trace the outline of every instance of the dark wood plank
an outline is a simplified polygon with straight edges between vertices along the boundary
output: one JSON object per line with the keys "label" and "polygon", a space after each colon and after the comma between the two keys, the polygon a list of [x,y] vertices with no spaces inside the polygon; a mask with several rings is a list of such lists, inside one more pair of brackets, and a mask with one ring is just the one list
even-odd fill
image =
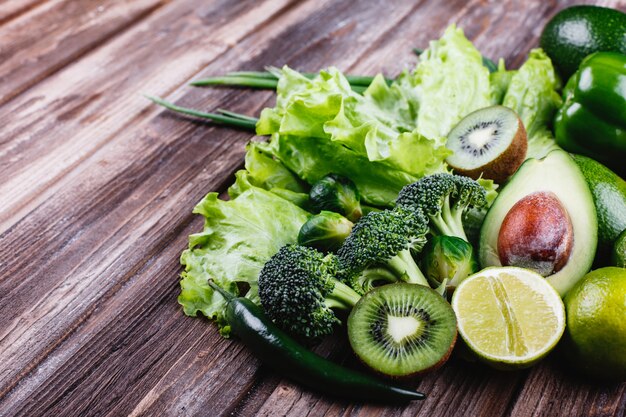
{"label": "dark wood plank", "polygon": [[512,406],[510,416],[523,417],[530,416],[537,417],[545,415],[566,415],[574,417],[595,416],[626,416],[626,383],[619,384],[598,382],[576,373],[572,367],[562,359],[558,360],[559,356],[563,356],[563,352],[557,350],[552,355],[552,360],[545,361],[532,369],[523,387]]}
{"label": "dark wood plank", "polygon": [[[75,185],[56,194],[56,208],[41,206],[42,213],[48,209],[47,220],[30,218],[2,236],[2,259],[9,259],[12,249],[21,245],[9,238],[38,228],[39,243],[38,254],[22,261],[35,269],[27,280],[17,280],[16,272],[22,268],[12,262],[0,264],[0,293],[4,294],[0,301],[0,310],[10,311],[0,322],[0,352],[10,365],[0,369],[0,393],[4,393],[18,382],[17,376],[26,373],[52,348],[85,319],[84,313],[94,308],[88,302],[97,303],[100,295],[125,278],[123,274],[116,279],[96,280],[95,258],[89,258],[102,249],[101,244],[107,237],[114,236],[123,222],[132,217],[134,211],[143,206],[129,191],[127,184],[137,181],[135,185],[141,184],[148,174],[150,162],[158,164],[164,153],[176,151],[175,147],[168,148],[169,142],[149,133],[141,135],[133,132],[111,145],[108,155],[101,154],[89,160],[85,168],[63,178]],[[265,20],[271,18],[289,3],[263,3],[251,1],[242,6],[249,8],[251,14],[244,13],[242,17],[251,32]],[[223,9],[226,18],[235,10],[222,7],[224,3],[215,3],[199,11],[210,15],[207,25],[221,25],[219,11]],[[191,160],[179,161],[179,165],[194,167],[195,174],[189,172],[185,185],[192,184],[203,176],[196,175],[203,170],[203,161]],[[191,20],[196,21],[198,10],[194,1],[178,2],[179,7],[184,7]],[[111,193],[108,197],[83,194],[79,190],[91,181],[92,191],[99,195],[108,186]],[[109,263],[121,255],[122,246],[111,242],[116,253],[102,252],[100,256],[112,256]],[[84,233],[90,227],[97,227],[93,222],[104,221],[109,223],[96,234]],[[91,135],[105,135],[100,139],[103,143],[116,131],[97,130]],[[107,205],[120,206],[118,213],[104,220],[109,212]],[[181,24],[178,13],[172,13],[169,23],[175,26]],[[191,206],[207,189],[197,189],[192,195]],[[217,142],[218,148],[206,147],[207,151],[214,150],[213,159],[218,159],[222,144]],[[163,177],[159,177],[153,185],[164,185]],[[171,178],[178,178],[178,168],[171,173]],[[48,250],[55,254],[52,260],[45,254]],[[89,296],[81,292],[91,285]],[[141,97],[143,109],[150,105]],[[182,136],[173,134],[167,137],[173,140]],[[81,204],[75,204],[79,195],[83,195]],[[129,199],[126,207],[120,204],[125,199]],[[157,114],[160,110],[154,107],[151,114]],[[118,170],[112,169],[115,164],[122,164]],[[136,166],[133,174],[128,165]],[[72,150],[80,152],[80,144]],[[158,223],[161,214],[152,220]],[[120,177],[121,173],[131,174],[127,177]],[[83,269],[76,267],[86,261]],[[63,217],[57,217],[57,213],[64,213]],[[240,163],[239,158],[230,164]],[[189,210],[183,215],[189,218]],[[20,349],[19,339],[24,343]],[[74,299],[73,303],[64,297]],[[127,242],[132,247],[132,239]]]}
{"label": "dark wood plank", "polygon": [[32,9],[46,1],[47,0],[4,0],[0,5],[0,24],[3,24],[9,20],[15,18],[21,14],[26,12]]}
{"label": "dark wood plank", "polygon": [[192,0],[181,0],[166,5],[145,21],[116,38],[109,44],[35,86],[25,93],[0,108],[0,124],[6,127],[0,131],[0,197],[3,202],[0,212],[0,233],[14,224],[35,207],[44,202],[62,186],[56,183],[129,125],[138,122],[156,110],[141,94],[148,92],[155,95],[166,95],[230,48],[248,34],[253,32],[290,4],[292,0],[254,2],[249,0],[233,3],[226,0],[213,1],[202,4]]}
{"label": "dark wood plank", "polygon": [[109,0],[96,2],[85,0],[68,0],[59,2],[47,2],[14,20],[0,27],[0,104],[4,103],[68,63],[74,60],[145,16],[160,5],[163,0],[137,0],[121,2]]}

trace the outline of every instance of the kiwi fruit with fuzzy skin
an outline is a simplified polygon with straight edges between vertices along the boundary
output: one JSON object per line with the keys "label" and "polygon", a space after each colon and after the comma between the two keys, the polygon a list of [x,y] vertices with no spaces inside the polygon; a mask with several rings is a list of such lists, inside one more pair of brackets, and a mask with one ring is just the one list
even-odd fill
{"label": "kiwi fruit with fuzzy skin", "polygon": [[402,378],[416,376],[439,367],[444,364],[452,352],[457,336],[456,316],[449,303],[440,295],[430,288],[416,284],[396,283],[381,286],[365,294],[354,307],[347,320],[348,337],[353,350],[360,360],[377,373],[394,378]]}
{"label": "kiwi fruit with fuzzy skin", "polygon": [[503,106],[493,106],[480,109],[464,117],[449,133],[446,146],[454,153],[445,160],[455,172],[476,179],[480,177],[491,179],[498,183],[503,183],[515,172],[526,158],[527,148],[527,137],[525,128],[519,116],[512,110]]}

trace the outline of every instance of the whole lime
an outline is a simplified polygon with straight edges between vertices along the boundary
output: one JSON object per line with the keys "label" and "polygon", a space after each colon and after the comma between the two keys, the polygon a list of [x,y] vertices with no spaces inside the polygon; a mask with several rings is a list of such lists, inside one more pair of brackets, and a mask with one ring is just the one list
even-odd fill
{"label": "whole lime", "polygon": [[626,381],[626,269],[615,267],[606,267],[590,272],[582,279],[567,294],[564,300],[567,314],[568,354],[578,368],[589,375],[603,379]]}

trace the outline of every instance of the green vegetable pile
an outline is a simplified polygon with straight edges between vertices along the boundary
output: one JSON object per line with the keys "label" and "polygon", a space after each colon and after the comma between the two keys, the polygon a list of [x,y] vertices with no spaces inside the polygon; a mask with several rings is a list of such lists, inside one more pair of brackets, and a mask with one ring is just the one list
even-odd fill
{"label": "green vegetable pile", "polygon": [[[286,67],[281,70],[277,85],[277,105],[263,111],[256,125],[257,134],[270,136],[269,142],[251,142],[247,148],[245,169],[237,173],[235,183],[229,190],[230,201],[220,201],[215,193],[210,193],[193,211],[206,217],[204,231],[190,236],[189,248],[180,256],[184,268],[180,301],[186,314],[194,316],[199,312],[221,324],[223,335],[229,332],[222,319],[224,302],[206,283],[211,276],[222,288],[239,295],[238,283],[246,284],[246,297],[258,302],[257,286],[258,274],[264,263],[285,244],[297,242],[300,228],[311,215],[310,186],[332,173],[347,178],[355,184],[363,203],[376,207],[392,207],[402,187],[426,175],[447,171],[445,160],[449,153],[445,146],[445,135],[463,117],[474,110],[494,104],[502,104],[513,109],[521,116],[529,133],[530,155],[541,156],[556,147],[548,125],[561,102],[556,90],[560,84],[549,59],[541,50],[534,50],[519,70],[506,70],[502,60],[493,74],[483,65],[482,55],[464,36],[461,29],[451,26],[420,55],[420,62],[413,71],[405,71],[389,85],[382,75],[376,76],[362,94],[353,91],[347,78],[337,69],[331,68],[311,78]],[[489,193],[498,186],[491,181],[481,181]]]}
{"label": "green vegetable pile", "polygon": [[[262,110],[259,119],[226,111],[210,113],[180,107],[157,98],[150,99],[172,110],[251,131],[270,139],[247,143],[244,169],[237,172],[226,201],[212,191],[193,210],[205,218],[203,231],[190,235],[188,248],[181,254],[182,274],[179,302],[188,316],[204,315],[218,324],[223,337],[232,332],[257,344],[260,354],[297,380],[305,378],[294,370],[306,372],[321,385],[334,386],[349,397],[367,398],[363,391],[357,394],[349,388],[353,382],[392,401],[423,398],[422,394],[395,387],[324,362],[295,341],[314,342],[334,331],[343,321],[341,311],[367,310],[357,306],[384,294],[370,295],[385,284],[428,286],[426,298],[436,295],[438,302],[479,269],[476,251],[480,239],[481,258],[501,261],[489,239],[496,240],[500,222],[490,235],[483,226],[489,207],[499,205],[503,216],[512,210],[503,198],[496,200],[498,185],[492,180],[454,175],[445,160],[452,152],[446,146],[448,133],[470,113],[496,105],[513,109],[527,138],[526,162],[517,172],[532,172],[538,160],[562,160],[565,168],[578,170],[556,143],[552,123],[556,115],[558,143],[570,150],[585,150],[612,163],[621,159],[611,149],[625,150],[620,129],[610,145],[600,141],[591,145],[583,143],[589,132],[582,134],[586,116],[572,113],[572,108],[588,107],[596,116],[622,126],[624,96],[599,79],[602,74],[609,74],[611,83],[618,84],[624,79],[623,54],[588,57],[568,84],[564,102],[558,92],[562,83],[545,51],[534,48],[518,70],[507,70],[502,59],[497,64],[486,58],[465,38],[462,30],[452,25],[420,55],[418,65],[390,80],[381,74],[371,77],[345,75],[334,66],[316,73],[301,73],[288,67],[260,72],[245,71],[193,82],[194,86],[231,85],[276,89],[276,106]],[[599,187],[602,165],[576,157],[584,179],[589,183],[598,215],[615,218],[626,204],[626,193],[620,196],[622,202],[603,210]],[[423,308],[395,307],[404,317],[395,317],[394,337],[418,344],[425,342],[417,336],[403,333],[418,315],[424,326],[435,325]],[[448,357],[456,339],[456,322],[451,311],[453,333],[446,333],[444,350],[433,354],[431,366],[440,366]],[[600,236],[612,236],[601,242],[606,252],[622,229],[622,221],[603,234],[603,221],[599,222]],[[603,88],[610,90],[615,110],[601,113]],[[582,90],[591,73],[598,86],[594,94]],[[273,355],[285,351],[293,369],[286,369]],[[623,238],[619,239],[613,259],[623,263]],[[379,322],[371,332],[382,340]],[[508,180],[510,184],[525,183],[515,175]],[[626,188],[621,182],[612,187],[620,192]],[[336,375],[331,379],[320,368]],[[593,217],[594,207],[585,207]]]}

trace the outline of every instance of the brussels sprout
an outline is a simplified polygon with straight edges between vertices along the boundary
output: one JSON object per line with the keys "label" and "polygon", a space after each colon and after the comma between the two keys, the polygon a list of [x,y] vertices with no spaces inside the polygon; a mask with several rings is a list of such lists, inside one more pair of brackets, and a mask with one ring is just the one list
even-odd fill
{"label": "brussels sprout", "polygon": [[309,218],[302,226],[299,232],[298,239],[298,244],[315,248],[322,251],[336,251],[341,246],[352,230],[353,223],[343,216],[337,213],[328,211],[321,211],[320,213]]}
{"label": "brussels sprout", "polygon": [[324,210],[340,213],[353,222],[357,221],[362,215],[362,209],[360,203],[360,196],[354,183],[348,178],[335,174],[329,174],[320,180],[314,183],[310,191],[310,198],[313,208],[319,211]]}
{"label": "brussels sprout", "polygon": [[478,271],[478,265],[474,253],[472,245],[460,238],[452,236],[439,235],[429,240],[423,251],[423,270],[431,285],[438,287],[447,279],[446,287],[452,291],[468,276]]}

